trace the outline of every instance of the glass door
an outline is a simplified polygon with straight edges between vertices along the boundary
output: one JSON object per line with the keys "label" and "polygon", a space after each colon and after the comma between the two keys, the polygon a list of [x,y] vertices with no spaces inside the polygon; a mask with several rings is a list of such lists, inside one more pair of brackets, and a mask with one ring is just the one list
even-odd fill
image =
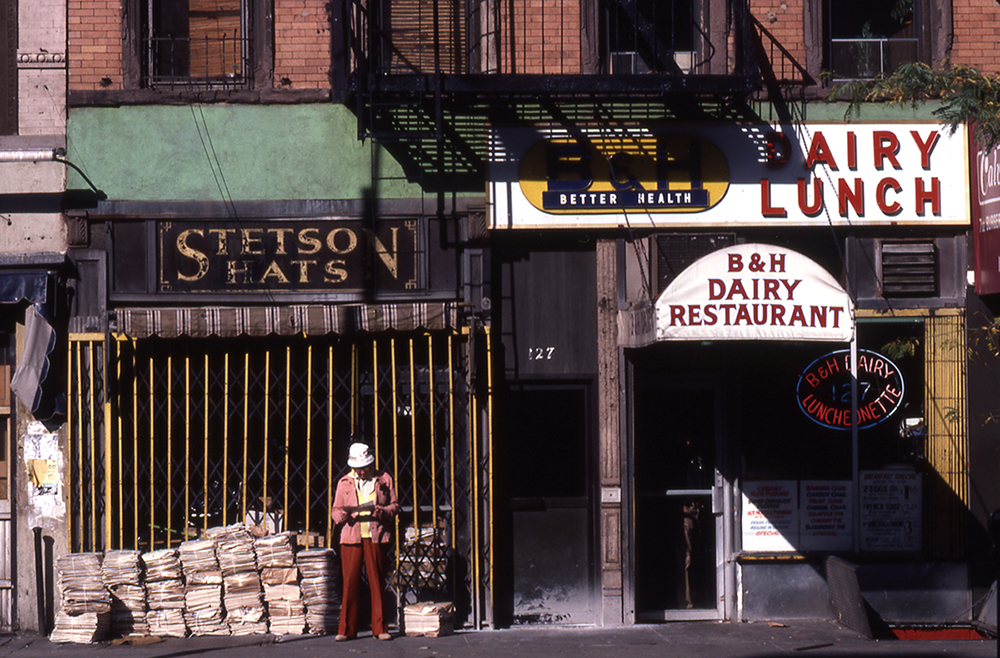
{"label": "glass door", "polygon": [[634,384],[633,462],[635,581],[636,616],[639,621],[722,618],[724,582],[722,479],[717,469],[721,433],[719,393],[713,385],[696,385],[646,373],[636,373]]}

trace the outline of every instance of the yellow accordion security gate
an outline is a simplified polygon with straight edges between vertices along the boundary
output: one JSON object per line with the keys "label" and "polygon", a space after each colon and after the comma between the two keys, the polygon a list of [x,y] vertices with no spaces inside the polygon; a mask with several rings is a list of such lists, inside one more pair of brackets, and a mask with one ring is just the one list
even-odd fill
{"label": "yellow accordion security gate", "polygon": [[453,600],[459,621],[479,627],[492,619],[491,385],[489,329],[467,327],[447,330],[286,336],[175,337],[80,334],[70,335],[69,382],[69,511],[71,549],[75,552],[129,549],[146,551],[178,545],[213,526],[262,521],[271,531],[293,531],[301,547],[336,546],[335,529],[329,520],[334,484],[345,471],[348,445],[357,439],[375,445],[378,465],[393,475],[402,509],[395,534],[396,571],[391,583],[403,604],[420,600]]}

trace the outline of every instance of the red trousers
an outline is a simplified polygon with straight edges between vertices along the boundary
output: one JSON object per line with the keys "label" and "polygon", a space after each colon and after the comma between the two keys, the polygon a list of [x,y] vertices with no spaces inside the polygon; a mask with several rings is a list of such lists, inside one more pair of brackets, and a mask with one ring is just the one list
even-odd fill
{"label": "red trousers", "polygon": [[388,632],[383,616],[383,593],[387,559],[383,545],[364,539],[361,544],[341,544],[341,556],[343,579],[343,590],[338,634],[351,638],[357,635],[357,623],[362,581],[361,573],[363,563],[368,579],[371,598],[371,616],[372,632],[375,636]]}

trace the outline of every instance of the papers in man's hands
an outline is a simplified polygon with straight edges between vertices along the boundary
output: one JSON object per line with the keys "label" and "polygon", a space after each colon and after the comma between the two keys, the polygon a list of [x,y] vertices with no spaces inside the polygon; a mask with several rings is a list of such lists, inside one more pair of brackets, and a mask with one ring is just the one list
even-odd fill
{"label": "papers in man's hands", "polygon": [[355,506],[345,506],[344,511],[349,514],[358,513],[370,513],[374,511],[375,507],[374,501]]}

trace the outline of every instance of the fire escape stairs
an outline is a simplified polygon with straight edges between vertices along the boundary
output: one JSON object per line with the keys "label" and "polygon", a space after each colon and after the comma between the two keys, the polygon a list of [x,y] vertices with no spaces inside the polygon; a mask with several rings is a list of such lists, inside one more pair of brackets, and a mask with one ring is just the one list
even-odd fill
{"label": "fire escape stairs", "polygon": [[803,90],[807,87],[815,85],[816,81],[809,73],[779,41],[764,27],[756,17],[750,16],[754,27],[750,30],[760,74],[762,78],[767,99],[772,104],[781,126],[791,126],[795,120],[789,100],[790,90],[795,89]]}
{"label": "fire escape stairs", "polygon": [[518,81],[504,79],[504,75],[445,75],[440,72],[399,75],[376,72],[367,61],[355,74],[355,96],[358,138],[388,145],[409,143],[415,148],[426,148],[441,142],[449,132],[446,128],[445,108],[455,103],[468,107],[468,101],[482,108],[511,102],[511,90],[523,81],[525,97],[546,105],[556,97],[578,103],[606,96],[615,97],[613,80],[619,80],[621,98],[633,97],[635,79],[663,78],[668,88],[680,80],[682,88],[662,94],[662,101],[688,117],[698,116],[697,108],[706,95],[731,96],[725,90],[727,83],[735,97],[747,97],[754,88],[762,90],[782,126],[794,123],[791,99],[795,92],[816,84],[815,80],[785,47],[751,14],[742,31],[752,65],[745,73],[718,87],[708,87],[718,81],[701,80],[706,86],[699,87],[699,74],[684,75],[672,58],[652,55],[669,51],[655,30],[638,19],[635,0],[621,0],[620,7],[637,21],[641,45],[657,70],[652,73],[628,76],[578,76],[571,89],[588,84],[587,78],[600,85],[600,90],[584,94],[580,91],[566,93],[566,80],[555,83],[560,92],[531,92],[542,76],[505,76]]}

